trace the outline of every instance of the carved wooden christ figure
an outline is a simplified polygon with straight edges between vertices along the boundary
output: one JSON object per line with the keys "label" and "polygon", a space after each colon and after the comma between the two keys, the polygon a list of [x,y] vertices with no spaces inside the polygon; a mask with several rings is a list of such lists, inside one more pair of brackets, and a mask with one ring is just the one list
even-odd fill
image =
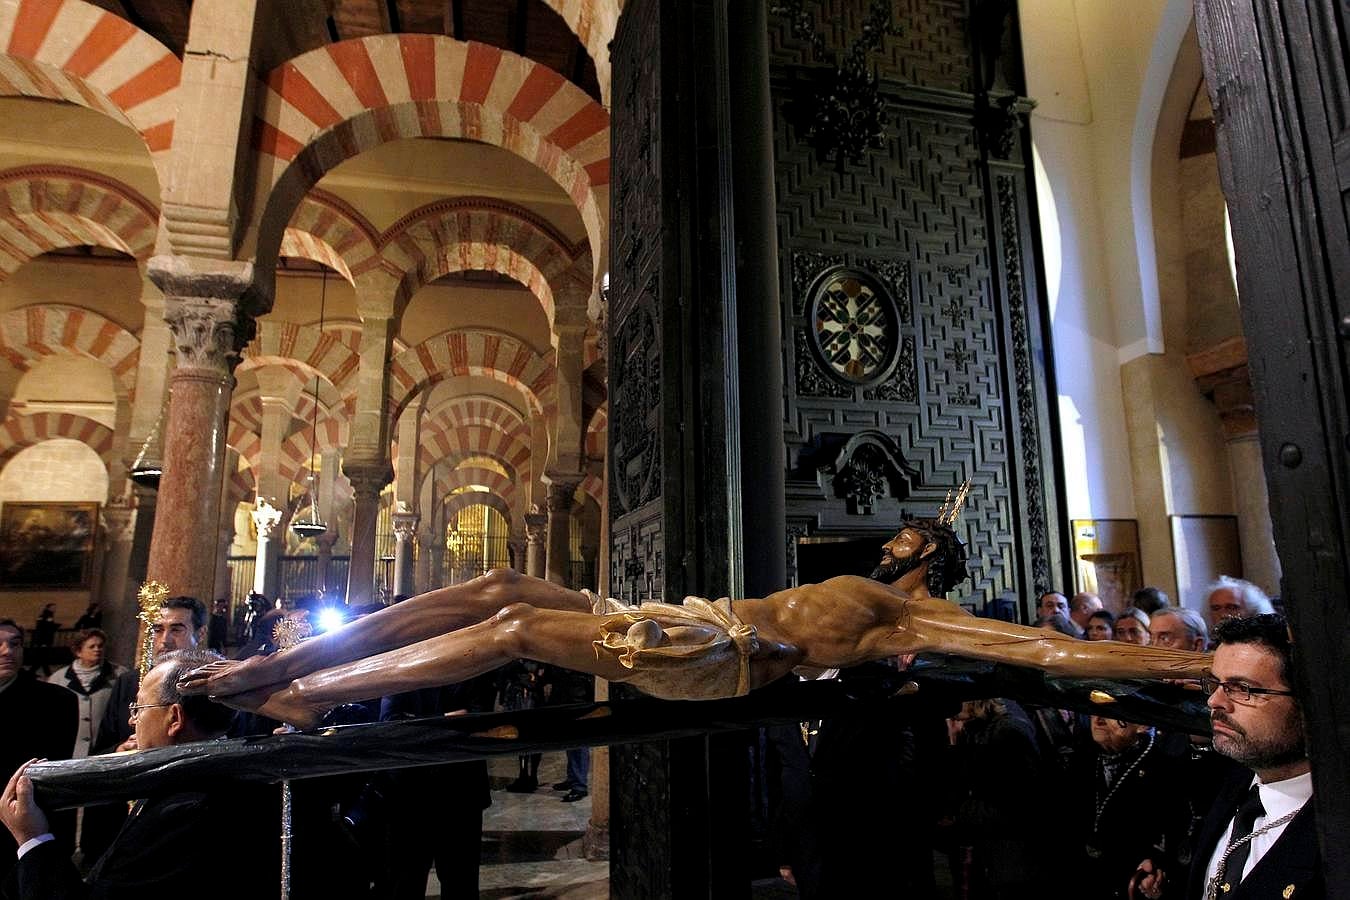
{"label": "carved wooden christ figure", "polygon": [[762,599],[708,601],[689,597],[683,605],[648,603],[633,607],[507,570],[497,570],[468,582],[428,592],[273,655],[214,663],[188,674],[179,687],[186,693],[207,693],[225,703],[307,728],[335,705],[466,680],[522,657],[633,685],[652,696],[670,699],[710,699],[740,695],[782,677],[798,667],[840,668],[903,654],[940,653],[1038,668],[1056,676],[1118,678],[1199,678],[1211,655],[1111,642],[1087,642],[1053,632],[973,616],[941,597],[968,577],[965,551],[946,516],[909,520],[882,549],[881,563],[869,578],[844,576],[780,591]]}

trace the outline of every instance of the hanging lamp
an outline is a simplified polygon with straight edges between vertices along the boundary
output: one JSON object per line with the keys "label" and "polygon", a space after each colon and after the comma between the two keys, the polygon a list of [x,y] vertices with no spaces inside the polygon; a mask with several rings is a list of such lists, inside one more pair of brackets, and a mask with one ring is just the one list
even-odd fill
{"label": "hanging lamp", "polygon": [[[319,377],[316,371],[312,394],[311,436],[311,458],[310,473],[307,480],[307,489],[310,510],[308,518],[295,521],[291,524],[292,531],[301,539],[316,537],[328,531],[326,524],[319,519],[318,503],[315,482],[315,469],[317,462],[317,425]],[[319,340],[323,339],[326,295],[327,268],[322,271],[320,316],[319,323]]]}

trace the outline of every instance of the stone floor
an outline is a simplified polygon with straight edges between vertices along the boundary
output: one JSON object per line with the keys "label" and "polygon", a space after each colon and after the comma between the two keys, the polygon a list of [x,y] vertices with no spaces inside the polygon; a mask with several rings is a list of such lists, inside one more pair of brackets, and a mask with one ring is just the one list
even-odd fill
{"label": "stone floor", "polygon": [[[599,900],[608,897],[608,861],[586,861],[582,852],[582,842],[591,813],[590,797],[571,803],[562,802],[563,793],[552,791],[551,785],[565,778],[565,756],[561,753],[544,754],[538,777],[541,786],[534,794],[514,794],[503,790],[517,775],[515,758],[491,760],[488,767],[492,781],[492,805],[484,814],[483,864],[480,869],[480,897],[497,899],[526,898],[533,900]],[[440,887],[433,872],[428,887],[428,897],[440,897]]]}

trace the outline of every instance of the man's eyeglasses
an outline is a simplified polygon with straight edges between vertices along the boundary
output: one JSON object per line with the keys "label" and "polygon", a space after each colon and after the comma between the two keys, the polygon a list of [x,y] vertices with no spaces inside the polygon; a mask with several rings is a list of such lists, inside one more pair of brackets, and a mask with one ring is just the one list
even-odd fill
{"label": "man's eyeglasses", "polygon": [[1295,696],[1295,692],[1289,690],[1254,687],[1240,682],[1228,681],[1221,681],[1210,675],[1204,675],[1201,679],[1201,685],[1205,694],[1210,695],[1222,687],[1227,696],[1235,702],[1244,704],[1252,702],[1253,697],[1268,696]]}
{"label": "man's eyeglasses", "polygon": [[138,718],[141,710],[148,708],[160,708],[175,705],[172,703],[163,703],[141,704],[132,703],[128,705],[129,715],[129,722],[134,723]]}

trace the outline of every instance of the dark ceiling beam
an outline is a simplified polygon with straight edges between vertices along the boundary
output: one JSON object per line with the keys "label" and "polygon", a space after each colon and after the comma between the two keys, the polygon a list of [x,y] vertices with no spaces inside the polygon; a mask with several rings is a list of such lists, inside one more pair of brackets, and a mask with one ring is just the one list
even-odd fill
{"label": "dark ceiling beam", "polygon": [[340,33],[334,17],[330,15],[326,20],[326,26],[330,39],[333,43],[337,43],[341,41]]}
{"label": "dark ceiling beam", "polygon": [[514,52],[522,57],[526,55],[527,23],[529,12],[530,0],[517,0],[516,8],[512,24],[512,34],[511,41]]}
{"label": "dark ceiling beam", "polygon": [[463,40],[463,13],[461,0],[447,0],[444,31],[456,40]]}
{"label": "dark ceiling beam", "polygon": [[398,7],[397,0],[386,0],[385,4],[387,13],[388,27],[390,33],[399,33],[402,31],[401,20],[401,16]]}

